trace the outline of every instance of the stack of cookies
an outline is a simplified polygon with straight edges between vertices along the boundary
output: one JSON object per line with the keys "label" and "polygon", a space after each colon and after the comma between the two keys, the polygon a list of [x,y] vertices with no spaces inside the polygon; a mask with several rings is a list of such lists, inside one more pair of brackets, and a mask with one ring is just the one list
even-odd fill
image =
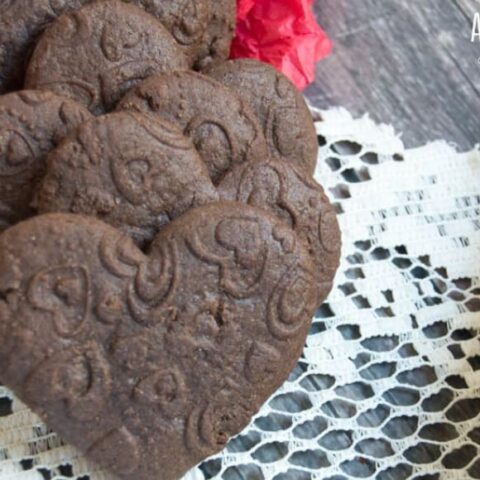
{"label": "stack of cookies", "polygon": [[29,0],[8,0],[0,6],[0,182],[0,379],[64,438],[121,479],[177,479],[198,462],[221,449],[230,437],[242,430],[265,401],[282,384],[300,356],[313,314],[331,289],[340,254],[340,235],[335,213],[321,187],[313,179],[318,147],[314,126],[303,97],[284,76],[269,66],[253,60],[227,61],[235,20],[235,0]]}

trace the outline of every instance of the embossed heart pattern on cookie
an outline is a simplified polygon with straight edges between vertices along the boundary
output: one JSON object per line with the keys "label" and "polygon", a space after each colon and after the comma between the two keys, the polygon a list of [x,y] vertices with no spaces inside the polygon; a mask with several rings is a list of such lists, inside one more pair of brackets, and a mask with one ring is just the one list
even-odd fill
{"label": "embossed heart pattern on cookie", "polygon": [[[285,380],[299,358],[315,309],[328,296],[339,263],[341,239],[334,208],[319,185],[312,179],[318,146],[313,123],[303,98],[285,77],[257,61],[226,62],[234,17],[235,0],[175,0],[123,2],[119,0],[15,0],[0,3],[0,92],[19,84],[31,50],[25,90],[0,96],[0,366],[0,380],[68,442],[121,480],[176,480],[205,458],[217,452],[247,425],[261,406]],[[204,67],[208,76],[187,69]]]}
{"label": "embossed heart pattern on cookie", "polygon": [[155,239],[148,255],[143,254],[125,234],[92,217],[58,214],[39,216],[8,229],[0,238],[0,312],[2,380],[65,439],[124,479],[176,479],[208,455],[218,452],[232,435],[238,433],[287,376],[300,354],[317,302],[314,271],[306,248],[287,225],[264,211],[236,203],[221,202],[193,209],[169,225]]}

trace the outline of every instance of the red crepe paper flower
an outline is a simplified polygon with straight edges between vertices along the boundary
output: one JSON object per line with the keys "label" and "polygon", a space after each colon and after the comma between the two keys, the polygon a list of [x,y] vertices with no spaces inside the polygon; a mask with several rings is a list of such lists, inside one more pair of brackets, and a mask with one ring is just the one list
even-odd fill
{"label": "red crepe paper flower", "polygon": [[253,7],[256,1],[257,0],[237,0],[237,18],[239,22],[245,20],[248,15],[248,14]]}
{"label": "red crepe paper flower", "polygon": [[315,64],[321,59],[330,54],[332,47],[332,43],[316,21],[312,9],[313,0],[237,0],[238,15],[236,36],[232,44],[231,58],[254,58],[272,65],[289,77],[296,86],[302,90],[315,79]]}

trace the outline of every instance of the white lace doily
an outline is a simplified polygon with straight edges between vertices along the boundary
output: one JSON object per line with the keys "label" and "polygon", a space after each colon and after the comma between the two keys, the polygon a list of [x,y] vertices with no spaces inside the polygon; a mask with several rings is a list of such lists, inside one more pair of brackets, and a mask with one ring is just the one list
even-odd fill
{"label": "white lace doily", "polygon": [[[188,474],[188,480],[220,479],[333,480],[360,478],[380,480],[480,479],[480,150],[460,154],[443,141],[408,151],[390,127],[376,125],[367,118],[355,120],[344,110],[322,112],[324,121],[316,123],[321,146],[316,176],[337,206],[343,237],[343,258],[332,295],[316,314],[303,356],[287,383],[275,394],[244,433],[230,442],[225,451]],[[0,480],[79,479],[100,480],[110,478],[66,446],[6,389],[0,386]]]}

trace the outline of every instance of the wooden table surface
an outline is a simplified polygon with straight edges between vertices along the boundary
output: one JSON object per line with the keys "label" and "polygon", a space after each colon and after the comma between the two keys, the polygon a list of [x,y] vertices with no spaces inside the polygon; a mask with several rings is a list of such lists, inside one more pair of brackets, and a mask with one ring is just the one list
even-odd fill
{"label": "wooden table surface", "polygon": [[407,147],[418,146],[435,139],[445,139],[456,144],[463,150],[471,148],[480,141],[480,40],[472,44],[471,37],[474,13],[480,11],[480,0],[315,0],[315,9],[319,22],[335,43],[333,55],[318,64],[316,82],[307,89],[306,95],[314,105],[322,108],[340,105],[345,107],[357,116],[368,112],[376,121],[393,124],[396,130],[403,133],[403,139]]}

